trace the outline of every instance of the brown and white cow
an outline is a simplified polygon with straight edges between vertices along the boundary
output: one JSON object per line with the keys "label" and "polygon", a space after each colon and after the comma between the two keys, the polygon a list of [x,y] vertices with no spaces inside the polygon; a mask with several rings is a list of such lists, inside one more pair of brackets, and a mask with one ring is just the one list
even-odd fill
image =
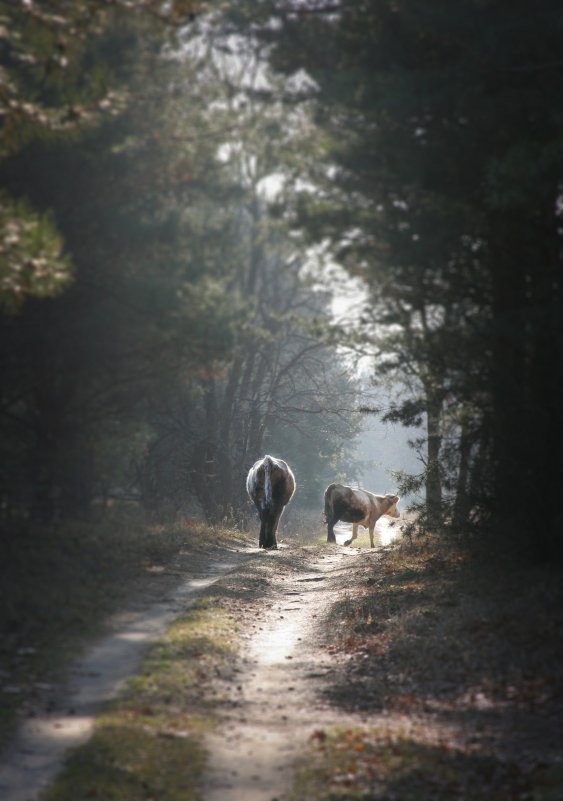
{"label": "brown and white cow", "polygon": [[325,517],[328,528],[327,542],[336,543],[334,525],[339,521],[353,523],[352,537],[343,544],[350,545],[357,537],[359,525],[369,529],[371,547],[374,548],[374,531],[377,520],[384,514],[394,518],[399,518],[400,514],[396,507],[400,498],[394,494],[377,495],[362,489],[354,489],[348,486],[337,484],[332,484],[325,490]]}
{"label": "brown and white cow", "polygon": [[280,518],[285,507],[290,500],[295,490],[295,478],[287,463],[281,459],[267,455],[262,459],[256,462],[250,470],[247,477],[246,486],[249,497],[254,502],[260,517],[259,548],[272,549],[277,548],[276,534]]}

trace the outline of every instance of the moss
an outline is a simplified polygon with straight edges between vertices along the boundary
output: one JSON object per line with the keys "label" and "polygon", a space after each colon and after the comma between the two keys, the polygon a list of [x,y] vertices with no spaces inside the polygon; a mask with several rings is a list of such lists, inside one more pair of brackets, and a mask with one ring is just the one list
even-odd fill
{"label": "moss", "polygon": [[196,777],[200,775],[205,757],[196,738],[181,732],[166,731],[162,728],[144,726],[143,717],[130,723],[107,722],[101,726],[88,744],[74,753],[65,771],[44,797],[50,801],[98,799],[105,801],[141,801],[145,799],[158,799],[164,801],[195,801],[199,798]]}

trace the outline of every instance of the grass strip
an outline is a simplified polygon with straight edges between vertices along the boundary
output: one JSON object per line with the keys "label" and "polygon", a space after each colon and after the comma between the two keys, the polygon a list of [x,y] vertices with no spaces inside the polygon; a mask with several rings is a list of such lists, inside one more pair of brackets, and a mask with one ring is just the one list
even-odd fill
{"label": "grass strip", "polygon": [[65,768],[43,797],[45,801],[86,801],[91,798],[109,801],[195,801],[201,798],[201,778],[205,761],[202,745],[203,734],[213,726],[215,709],[222,699],[217,693],[215,678],[219,671],[227,670],[236,651],[236,621],[216,597],[204,597],[189,611],[178,619],[163,638],[151,648],[139,675],[129,681],[127,692],[98,720],[93,738],[69,754]]}

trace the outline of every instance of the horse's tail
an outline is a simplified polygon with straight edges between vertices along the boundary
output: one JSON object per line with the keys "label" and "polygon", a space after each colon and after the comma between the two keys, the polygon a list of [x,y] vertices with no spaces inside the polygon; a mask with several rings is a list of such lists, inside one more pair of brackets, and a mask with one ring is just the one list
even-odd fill
{"label": "horse's tail", "polygon": [[270,456],[265,456],[263,461],[264,467],[264,494],[265,506],[269,507],[272,502],[272,489],[271,474],[272,462]]}

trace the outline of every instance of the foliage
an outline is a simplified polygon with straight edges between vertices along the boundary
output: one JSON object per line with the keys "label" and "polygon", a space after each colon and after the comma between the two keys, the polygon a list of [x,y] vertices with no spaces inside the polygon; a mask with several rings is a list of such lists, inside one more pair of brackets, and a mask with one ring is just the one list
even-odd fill
{"label": "foliage", "polygon": [[17,310],[26,296],[44,297],[54,295],[66,288],[70,279],[69,259],[63,255],[61,238],[48,213],[41,215],[36,213],[23,201],[15,202],[0,193],[0,300],[6,312],[13,312]]}
{"label": "foliage", "polygon": [[[346,387],[347,402],[329,386],[338,379],[339,366],[330,369],[328,351],[323,342],[328,326],[326,293],[315,292],[304,275],[304,245],[289,233],[292,173],[303,141],[306,112],[301,109],[291,118],[280,105],[264,103],[255,87],[270,79],[264,62],[248,42],[239,59],[230,57],[232,43],[206,24],[185,36],[178,52],[180,105],[176,113],[182,118],[181,106],[189,100],[193,124],[197,112],[201,136],[213,134],[215,166],[195,188],[196,201],[181,213],[189,240],[184,269],[195,278],[180,285],[181,313],[192,350],[201,348],[200,366],[180,361],[165,387],[156,387],[150,401],[149,418],[154,435],[137,467],[143,501],[152,515],[178,510],[196,502],[209,520],[244,520],[247,501],[243,482],[250,465],[268,449],[288,457],[286,442],[278,436],[280,431],[307,430],[310,442],[301,442],[289,459],[298,471],[308,445],[314,452],[337,450],[340,439],[352,435],[356,421],[345,422],[351,408],[352,386]],[[281,140],[271,137],[274,132],[282,133],[282,118],[286,127]],[[273,176],[277,176],[278,190],[269,189]]]}
{"label": "foliage", "polygon": [[[188,487],[209,519],[240,517],[245,501],[244,479],[251,464],[266,450],[286,457],[299,474],[301,464],[324,451],[327,457],[338,452],[342,440],[351,438],[359,425],[353,411],[355,386],[342,375],[344,368],[336,366],[326,347],[309,330],[323,320],[326,328],[325,297],[311,293],[301,276],[299,263],[287,266],[295,256],[295,246],[277,226],[273,231],[265,210],[253,205],[244,212],[239,199],[228,217],[223,209],[224,224],[220,239],[204,228],[201,233],[203,242],[213,242],[217,253],[217,296],[202,320],[213,327],[205,338],[206,358],[204,366],[188,375],[180,371],[167,386],[164,394],[159,388],[152,401],[151,422],[156,434],[140,467],[144,499],[148,506],[169,502],[177,509],[189,504]],[[213,361],[212,338],[222,330],[228,333],[222,358]],[[317,502],[323,478],[319,473],[309,489],[309,501]],[[296,440],[292,431],[302,432]]]}

